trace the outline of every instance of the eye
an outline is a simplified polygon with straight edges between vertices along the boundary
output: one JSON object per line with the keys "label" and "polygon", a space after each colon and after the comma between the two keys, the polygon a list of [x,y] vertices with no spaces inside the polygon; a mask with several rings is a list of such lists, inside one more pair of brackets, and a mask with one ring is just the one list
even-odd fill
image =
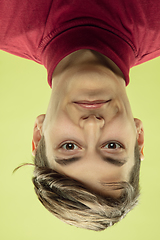
{"label": "eye", "polygon": [[70,143],[66,143],[62,145],[61,145],[60,149],[61,148],[65,150],[70,151],[79,149],[79,148],[76,144],[69,142]]}
{"label": "eye", "polygon": [[115,142],[110,142],[106,144],[102,147],[105,148],[110,149],[113,150],[111,149],[116,150],[122,148],[124,148],[122,144]]}

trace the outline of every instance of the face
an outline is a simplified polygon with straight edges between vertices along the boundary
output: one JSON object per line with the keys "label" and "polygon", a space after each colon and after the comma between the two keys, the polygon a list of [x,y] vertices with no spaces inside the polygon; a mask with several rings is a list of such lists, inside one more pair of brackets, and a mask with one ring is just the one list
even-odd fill
{"label": "face", "polygon": [[115,75],[109,70],[104,67],[97,66],[96,68],[82,66],[80,70],[75,68],[67,70],[58,81],[53,82],[53,87],[51,99],[43,125],[43,132],[46,144],[46,154],[51,168],[76,180],[84,184],[91,190],[100,194],[106,195],[119,196],[120,191],[106,191],[105,184],[107,183],[123,181],[129,181],[130,172],[134,164],[134,149],[137,137],[137,133],[129,102],[125,90],[125,83],[123,79]]}

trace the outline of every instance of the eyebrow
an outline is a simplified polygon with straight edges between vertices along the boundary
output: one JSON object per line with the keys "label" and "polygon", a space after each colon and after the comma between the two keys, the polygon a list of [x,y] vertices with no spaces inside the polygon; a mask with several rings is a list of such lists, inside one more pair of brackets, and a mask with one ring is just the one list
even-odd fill
{"label": "eyebrow", "polygon": [[[64,158],[61,158],[55,157],[55,161],[59,164],[65,166],[63,165],[68,165],[81,159],[83,157],[78,157],[66,158],[68,159]],[[118,166],[120,167],[124,165],[127,161],[126,159],[120,159],[122,160],[116,159],[109,157],[102,156],[103,161],[113,164],[113,165]]]}
{"label": "eyebrow", "polygon": [[63,165],[68,165],[81,159],[81,157],[75,157],[64,159],[66,158],[60,158],[56,157],[55,160],[58,164]]}

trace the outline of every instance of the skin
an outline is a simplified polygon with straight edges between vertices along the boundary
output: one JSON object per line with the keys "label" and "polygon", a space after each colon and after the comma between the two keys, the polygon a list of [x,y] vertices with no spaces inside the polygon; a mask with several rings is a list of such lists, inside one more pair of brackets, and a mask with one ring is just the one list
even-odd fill
{"label": "skin", "polygon": [[[144,134],[142,122],[138,119],[134,119],[132,113],[129,101],[126,92],[126,88],[123,74],[117,66],[109,59],[103,55],[94,51],[88,50],[79,50],[69,55],[58,64],[53,74],[52,83],[52,92],[50,101],[46,115],[40,115],[35,121],[33,138],[34,148],[33,155],[34,155],[40,139],[43,133],[45,138],[46,146],[46,154],[51,168],[76,180],[80,181],[93,191],[103,195],[110,195],[113,197],[119,197],[120,191],[110,190],[106,189],[105,183],[121,181],[129,181],[129,175],[134,163],[134,150],[136,141],[138,141],[141,159],[143,159]],[[109,101],[98,108],[84,108],[76,103],[80,101],[94,101],[99,100]],[[80,157],[67,164],[67,160],[63,160],[63,164],[60,164],[60,159]],[[124,164],[115,165],[113,161],[104,160],[104,158],[115,159]]]}

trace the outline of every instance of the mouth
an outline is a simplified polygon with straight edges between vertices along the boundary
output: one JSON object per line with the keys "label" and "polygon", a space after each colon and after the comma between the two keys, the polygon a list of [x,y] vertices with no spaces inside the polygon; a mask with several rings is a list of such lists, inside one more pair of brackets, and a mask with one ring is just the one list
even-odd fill
{"label": "mouth", "polygon": [[85,101],[80,101],[74,102],[74,103],[83,108],[91,109],[95,109],[100,108],[105,104],[111,101],[111,99],[106,101],[102,100],[88,101],[83,100]]}

